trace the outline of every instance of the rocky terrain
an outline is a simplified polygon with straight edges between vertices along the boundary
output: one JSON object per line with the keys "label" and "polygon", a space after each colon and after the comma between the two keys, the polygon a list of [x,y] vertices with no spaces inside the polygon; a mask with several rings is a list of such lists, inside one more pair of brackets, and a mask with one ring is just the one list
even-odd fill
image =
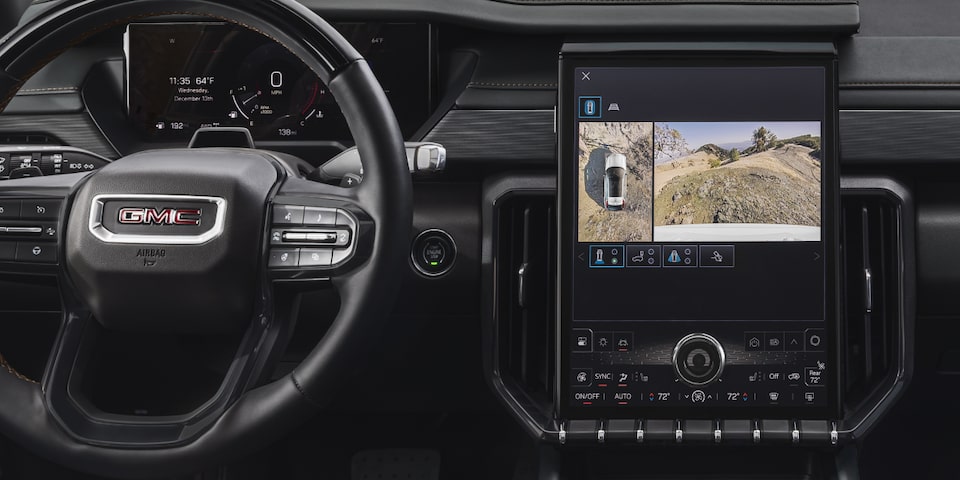
{"label": "rocky terrain", "polygon": [[709,168],[710,160],[717,158],[705,150],[656,167],[655,180],[654,220],[656,225],[698,224],[707,223],[757,223],[820,226],[820,161],[812,155],[813,148],[796,144],[784,144],[774,149],[743,156],[736,162],[727,161],[716,168]]}
{"label": "rocky terrain", "polygon": [[[585,122],[580,124],[579,152],[578,156],[580,177],[578,199],[579,210],[578,239],[582,242],[635,242],[652,240],[653,138],[653,124],[637,122]],[[626,156],[627,172],[625,183],[625,208],[620,211],[608,211],[603,208],[603,186],[605,162],[607,153],[620,153]]]}

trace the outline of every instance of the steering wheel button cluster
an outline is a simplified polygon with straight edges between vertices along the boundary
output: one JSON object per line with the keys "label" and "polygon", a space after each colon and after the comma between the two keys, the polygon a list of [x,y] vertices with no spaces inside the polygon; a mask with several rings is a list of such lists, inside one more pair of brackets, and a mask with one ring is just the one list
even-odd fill
{"label": "steering wheel button cluster", "polygon": [[273,206],[273,223],[277,225],[300,225],[303,223],[305,206],[278,205]]}
{"label": "steering wheel button cluster", "polygon": [[16,261],[34,263],[56,263],[57,259],[57,249],[55,244],[43,243],[17,242]]}
{"label": "steering wheel button cluster", "polygon": [[328,266],[332,264],[333,249],[329,248],[305,248],[300,249],[299,266],[303,267],[322,266]]}
{"label": "steering wheel button cluster", "polygon": [[268,265],[275,268],[292,267],[298,266],[300,253],[299,249],[274,249],[270,251],[269,261]]}
{"label": "steering wheel button cluster", "polygon": [[57,263],[59,228],[57,221],[61,207],[61,200],[45,198],[39,199],[5,199],[0,199],[0,262],[39,263]]}
{"label": "steering wheel button cluster", "polygon": [[303,223],[305,225],[345,225],[337,222],[340,216],[337,209],[324,207],[304,207]]}
{"label": "steering wheel button cluster", "polygon": [[0,199],[0,220],[13,219],[19,218],[21,206],[21,200],[6,200]]}
{"label": "steering wheel button cluster", "polygon": [[25,219],[52,220],[58,219],[60,207],[60,201],[43,199],[44,200],[23,200],[20,211],[20,218]]}
{"label": "steering wheel button cluster", "polygon": [[[275,205],[273,209],[274,221],[269,236],[269,242],[272,247],[270,268],[315,267],[329,267],[343,262],[352,256],[355,246],[354,237],[357,224],[350,214],[341,209],[330,207],[287,205]],[[297,255],[297,261],[281,261],[276,256],[278,251]]]}

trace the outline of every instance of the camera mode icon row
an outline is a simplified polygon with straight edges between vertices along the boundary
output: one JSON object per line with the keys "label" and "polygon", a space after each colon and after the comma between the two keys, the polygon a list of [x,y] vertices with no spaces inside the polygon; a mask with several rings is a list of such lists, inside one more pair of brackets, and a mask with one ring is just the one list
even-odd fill
{"label": "camera mode icon row", "polygon": [[588,259],[590,268],[649,268],[672,267],[681,268],[700,267],[704,268],[719,267],[734,268],[735,249],[733,245],[647,245],[590,245]]}

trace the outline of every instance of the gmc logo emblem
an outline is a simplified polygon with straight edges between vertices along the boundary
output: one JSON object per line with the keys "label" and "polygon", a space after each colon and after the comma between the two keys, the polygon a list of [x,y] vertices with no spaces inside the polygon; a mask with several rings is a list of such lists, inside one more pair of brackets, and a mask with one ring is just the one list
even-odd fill
{"label": "gmc logo emblem", "polygon": [[124,224],[159,225],[186,225],[193,226],[200,225],[202,213],[202,209],[185,209],[165,208],[159,209],[143,207],[127,207],[119,209],[118,218],[119,223]]}

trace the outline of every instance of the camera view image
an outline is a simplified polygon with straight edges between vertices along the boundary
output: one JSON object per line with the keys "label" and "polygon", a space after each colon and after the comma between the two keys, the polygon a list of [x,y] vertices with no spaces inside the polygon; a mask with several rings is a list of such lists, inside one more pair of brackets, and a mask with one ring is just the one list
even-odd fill
{"label": "camera view image", "polygon": [[580,177],[578,193],[578,238],[580,242],[643,242],[652,240],[653,158],[653,123],[643,122],[582,122],[579,126],[579,152],[578,156]]}
{"label": "camera view image", "polygon": [[654,191],[654,241],[819,241],[821,220],[821,127],[819,122],[678,122],[656,124]]}

